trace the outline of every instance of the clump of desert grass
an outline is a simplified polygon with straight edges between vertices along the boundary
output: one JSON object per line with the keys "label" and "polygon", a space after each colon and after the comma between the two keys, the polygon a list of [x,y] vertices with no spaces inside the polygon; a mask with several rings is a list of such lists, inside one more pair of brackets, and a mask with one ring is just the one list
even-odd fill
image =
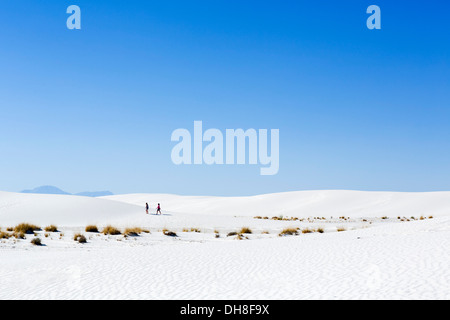
{"label": "clump of desert grass", "polygon": [[13,232],[12,236],[16,239],[26,239],[25,233],[20,231],[21,232]]}
{"label": "clump of desert grass", "polygon": [[140,235],[144,231],[140,228],[136,227],[132,228],[126,228],[124,232],[124,235],[127,236],[135,237]]}
{"label": "clump of desert grass", "polygon": [[337,230],[337,232],[343,232],[347,230],[346,228],[342,227],[338,227]]}
{"label": "clump of desert grass", "polygon": [[13,231],[17,233],[34,234],[34,231],[41,231],[41,228],[35,225],[27,223],[22,223],[14,227]]}
{"label": "clump of desert grass", "polygon": [[248,237],[243,235],[243,234],[240,233],[236,235],[235,240],[246,240],[250,239]]}
{"label": "clump of desert grass", "polygon": [[58,230],[56,226],[54,225],[50,225],[48,226],[43,229],[47,232],[58,232]]}
{"label": "clump of desert grass", "polygon": [[177,237],[177,234],[174,232],[167,229],[163,229],[162,231],[165,236],[176,237]]}
{"label": "clump of desert grass", "polygon": [[34,238],[31,240],[31,244],[35,245],[36,246],[41,246],[42,244],[41,239],[39,238]]}
{"label": "clump of desert grass", "polygon": [[6,232],[0,231],[0,239],[8,239],[12,236],[11,234]]}
{"label": "clump of desert grass", "polygon": [[298,235],[298,229],[296,228],[286,228],[282,230],[279,235],[280,237],[283,236],[290,236],[294,235],[294,236]]}
{"label": "clump of desert grass", "polygon": [[252,230],[251,229],[247,227],[243,227],[243,229],[242,227],[239,233],[242,234],[252,234]]}
{"label": "clump of desert grass", "polygon": [[116,228],[112,226],[109,225],[105,227],[102,231],[103,234],[106,235],[121,235],[121,231]]}
{"label": "clump of desert grass", "polygon": [[99,233],[99,231],[97,227],[98,226],[93,225],[90,225],[86,226],[85,230],[86,232],[95,233]]}
{"label": "clump of desert grass", "polygon": [[316,232],[320,233],[324,233],[324,229],[322,228],[318,228],[317,227]]}
{"label": "clump of desert grass", "polygon": [[238,235],[238,232],[232,231],[233,232],[229,232],[227,235],[227,237],[236,236]]}
{"label": "clump of desert grass", "polygon": [[269,231],[265,230],[261,232],[263,233],[261,234],[270,234]]}
{"label": "clump of desert grass", "polygon": [[81,243],[87,243],[87,240],[85,236],[81,234],[75,234],[74,237],[74,241]]}
{"label": "clump of desert grass", "polygon": [[312,230],[312,229],[306,228],[302,230],[302,234],[307,234],[315,232]]}
{"label": "clump of desert grass", "polygon": [[186,232],[184,233],[190,232],[201,233],[201,230],[198,228],[183,228],[182,232]]}

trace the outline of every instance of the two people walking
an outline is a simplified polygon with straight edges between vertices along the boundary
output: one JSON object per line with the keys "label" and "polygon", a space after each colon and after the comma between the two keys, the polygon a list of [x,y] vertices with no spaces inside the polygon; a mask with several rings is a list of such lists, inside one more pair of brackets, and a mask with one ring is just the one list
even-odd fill
{"label": "two people walking", "polygon": [[[162,214],[161,211],[160,203],[158,203],[156,214],[157,215],[159,214],[160,215]],[[147,202],[146,205],[146,214],[149,214],[149,206]]]}

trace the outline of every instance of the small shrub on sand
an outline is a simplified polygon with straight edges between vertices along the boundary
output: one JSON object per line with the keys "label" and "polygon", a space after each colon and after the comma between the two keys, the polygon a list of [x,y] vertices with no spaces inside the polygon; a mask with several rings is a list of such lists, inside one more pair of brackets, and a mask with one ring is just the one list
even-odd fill
{"label": "small shrub on sand", "polygon": [[322,228],[317,228],[316,232],[320,233],[324,233],[324,229]]}
{"label": "small shrub on sand", "polygon": [[270,234],[269,231],[265,231],[267,230],[263,231],[262,230],[262,234]]}
{"label": "small shrub on sand", "polygon": [[342,232],[346,231],[346,228],[342,227],[338,227],[337,230],[337,232]]}
{"label": "small shrub on sand", "polygon": [[92,225],[88,225],[85,229],[86,232],[95,233],[99,233],[99,231],[97,227],[98,226]]}
{"label": "small shrub on sand", "polygon": [[433,219],[434,217],[433,216],[429,216],[428,219]]}
{"label": "small shrub on sand", "polygon": [[14,230],[14,228],[12,227],[8,227],[6,230],[9,232],[13,232]]}
{"label": "small shrub on sand", "polygon": [[279,235],[280,236],[297,235],[298,235],[298,230],[295,228],[285,228],[287,229],[283,229]]}
{"label": "small shrub on sand", "polygon": [[234,239],[237,240],[246,240],[250,239],[248,237],[244,235],[239,233],[239,235],[238,233]]}
{"label": "small shrub on sand", "polygon": [[11,235],[15,238],[18,239],[25,239],[26,237],[25,238],[25,233],[23,232],[15,232]]}
{"label": "small shrub on sand", "polygon": [[44,231],[45,230],[47,232],[58,232],[57,227],[53,225],[52,225],[45,227]]}
{"label": "small shrub on sand", "polygon": [[11,234],[4,232],[0,232],[0,239],[9,239],[11,236]]}
{"label": "small shrub on sand", "polygon": [[260,216],[255,216],[254,219],[264,219]]}
{"label": "small shrub on sand", "polygon": [[40,238],[33,238],[31,241],[32,244],[36,246],[41,246],[42,244]]}
{"label": "small shrub on sand", "polygon": [[174,232],[170,231],[166,229],[164,229],[163,232],[164,235],[172,237],[177,237],[177,234]]}
{"label": "small shrub on sand", "polygon": [[305,234],[313,233],[313,230],[312,230],[308,228],[304,229],[303,228],[302,233]]}
{"label": "small shrub on sand", "polygon": [[251,229],[247,227],[243,227],[240,231],[241,234],[252,234],[252,230]]}
{"label": "small shrub on sand", "polygon": [[14,228],[14,232],[19,233],[21,232],[27,234],[33,234],[35,230],[36,231],[38,231],[42,230],[38,226],[26,223],[21,223]]}
{"label": "small shrub on sand", "polygon": [[135,237],[142,233],[144,231],[140,228],[137,227],[133,228],[126,228],[124,232],[124,235],[129,236],[135,236]]}
{"label": "small shrub on sand", "polygon": [[237,236],[238,234],[239,233],[232,231],[234,232],[229,232],[227,235],[227,237],[233,236]]}
{"label": "small shrub on sand", "polygon": [[107,226],[103,229],[102,233],[106,235],[119,235],[122,233],[116,228],[111,226]]}
{"label": "small shrub on sand", "polygon": [[74,241],[81,243],[87,243],[87,240],[85,236],[81,234],[75,234],[74,237]]}

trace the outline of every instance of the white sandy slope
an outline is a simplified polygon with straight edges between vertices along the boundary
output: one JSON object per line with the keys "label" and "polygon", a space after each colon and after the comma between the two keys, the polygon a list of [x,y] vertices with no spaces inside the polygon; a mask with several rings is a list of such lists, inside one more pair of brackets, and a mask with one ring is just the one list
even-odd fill
{"label": "white sandy slope", "polygon": [[163,210],[171,212],[201,214],[223,216],[263,216],[314,217],[348,216],[353,217],[381,217],[385,216],[392,217],[404,216],[408,217],[425,215],[444,216],[450,216],[450,192],[409,193],[393,192],[373,192],[330,190],[322,191],[303,191],[269,194],[247,197],[222,197],[182,196],[166,194],[133,194],[109,196],[102,198],[142,206],[147,202],[154,207],[157,203],[161,203]]}
{"label": "white sandy slope", "polygon": [[142,209],[137,206],[124,203],[111,202],[107,200],[95,198],[66,195],[54,195],[28,194],[4,192],[0,192],[0,226],[7,227],[23,222],[33,223],[42,225],[55,224],[62,226],[85,226],[92,223],[104,223],[127,220],[127,218],[142,212]]}
{"label": "white sandy slope", "polygon": [[[450,255],[450,192],[407,193],[336,191],[308,191],[238,198],[202,197],[190,197],[167,195],[125,195],[95,199],[65,196],[19,195],[11,193],[0,193],[0,225],[5,226],[17,222],[27,221],[42,224],[55,223],[67,234],[61,241],[58,236],[42,237],[45,247],[32,247],[28,240],[16,242],[0,242],[0,299],[450,299]],[[122,226],[139,224],[149,226],[153,233],[130,239],[99,235],[89,236],[87,245],[73,243],[71,236],[92,221],[101,224],[112,222]],[[308,217],[315,216],[336,217],[342,215],[352,217],[351,221],[328,220],[316,223],[252,219],[255,215]],[[325,227],[325,234],[307,234],[296,237],[278,237],[277,233],[286,226],[303,227]],[[243,226],[250,226],[254,231],[249,240],[238,241],[224,235],[230,230],[236,230]],[[159,201],[163,207],[163,216],[143,215],[143,205],[148,201],[152,207]],[[394,217],[432,215],[434,219],[401,223]],[[157,229],[164,226],[177,231],[179,238],[166,237]],[[201,227],[202,233],[182,233],[182,227]],[[336,226],[346,226],[347,232],[336,232]],[[221,238],[215,239],[213,229],[220,230]],[[271,235],[262,235],[261,230],[269,230]],[[387,220],[374,219],[383,216],[393,217]],[[361,217],[368,217],[371,222],[362,222]],[[61,209],[72,207],[69,213]]]}

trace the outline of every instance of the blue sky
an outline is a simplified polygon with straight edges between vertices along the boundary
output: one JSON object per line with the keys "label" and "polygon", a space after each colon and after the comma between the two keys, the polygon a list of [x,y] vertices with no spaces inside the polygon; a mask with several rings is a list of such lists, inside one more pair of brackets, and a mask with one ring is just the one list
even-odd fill
{"label": "blue sky", "polygon": [[[3,0],[0,4],[0,190],[17,191],[41,185],[55,185],[70,192],[90,190],[110,190],[115,193],[148,192],[213,195],[243,195],[309,189],[335,189],[421,191],[450,190],[450,27],[448,23],[450,3],[441,1],[187,1],[44,1]],[[259,176],[259,166],[174,166],[170,156],[174,143],[170,141],[171,132],[178,128],[192,129],[194,120],[202,120],[205,128],[280,129],[280,170],[277,176]],[[382,13],[382,29],[370,31],[366,28],[367,7],[373,4],[380,6]],[[82,30],[68,30],[66,7],[78,4],[82,13]]]}

